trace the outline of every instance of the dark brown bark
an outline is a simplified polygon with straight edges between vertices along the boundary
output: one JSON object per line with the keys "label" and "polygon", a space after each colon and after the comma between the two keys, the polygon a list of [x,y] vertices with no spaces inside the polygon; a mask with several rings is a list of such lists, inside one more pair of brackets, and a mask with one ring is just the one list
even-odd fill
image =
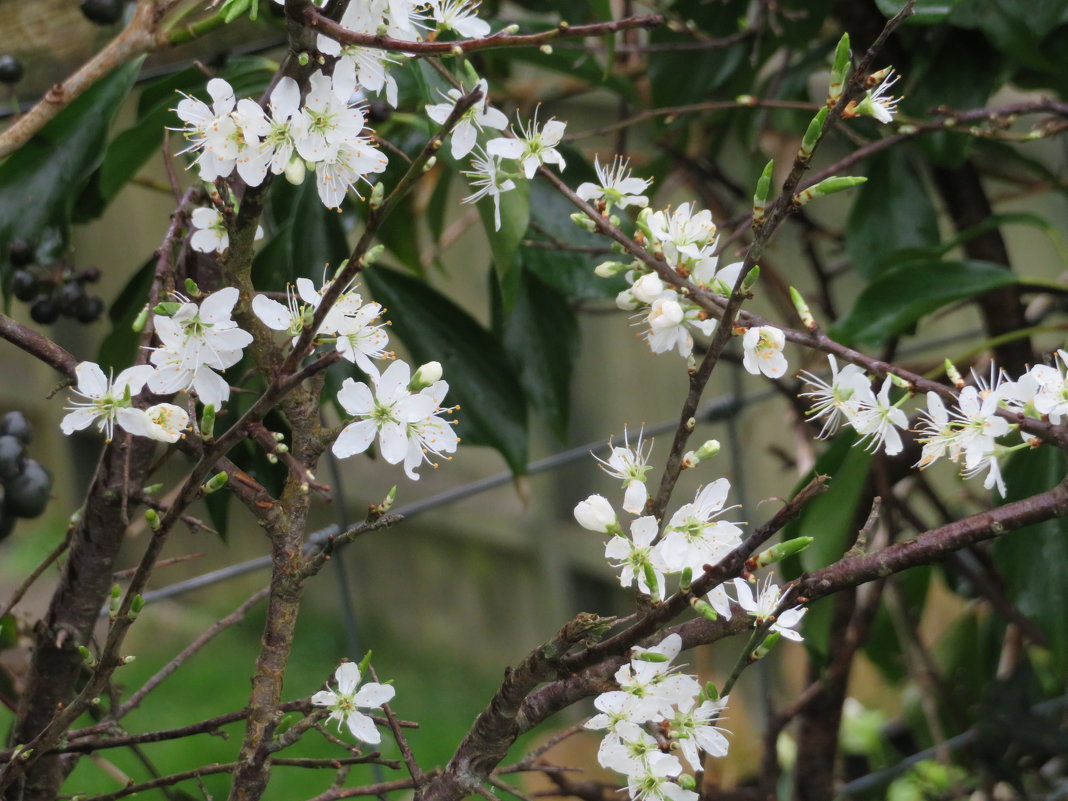
{"label": "dark brown bark", "polygon": [[[46,615],[37,625],[35,646],[26,686],[12,733],[11,745],[27,743],[45,728],[56,712],[73,699],[83,662],[77,646],[87,645],[112,586],[114,569],[128,523],[127,515],[135,502],[132,498],[123,503],[123,494],[131,487],[141,488],[155,449],[155,441],[122,434],[105,449],[86,498],[81,517],[72,534],[69,554]],[[22,781],[11,788],[5,798],[23,801],[51,801],[58,792],[65,775],[58,756],[40,758],[27,772]]]}

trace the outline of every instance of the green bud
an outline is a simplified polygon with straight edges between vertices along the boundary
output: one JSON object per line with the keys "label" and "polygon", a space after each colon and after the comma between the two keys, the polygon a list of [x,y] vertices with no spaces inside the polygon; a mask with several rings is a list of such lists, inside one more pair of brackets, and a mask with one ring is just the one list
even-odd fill
{"label": "green bud", "polygon": [[705,442],[696,452],[696,456],[702,461],[717,455],[720,451],[721,447],[719,441],[714,439],[712,439]]}
{"label": "green bud", "polygon": [[867,178],[859,176],[835,176],[823,180],[794,196],[794,201],[799,205],[804,205],[814,199],[850,189],[866,182]]}
{"label": "green bud", "polygon": [[359,663],[358,666],[361,676],[366,674],[370,665],[373,653],[371,650],[368,650]]}
{"label": "green bud", "polygon": [[437,159],[437,154],[430,156],[425,163],[423,167],[423,171],[424,173],[428,172],[433,169],[436,165]]}
{"label": "green bud", "polygon": [[570,215],[571,221],[579,228],[588,232],[595,232],[597,227],[595,222],[587,214],[580,212],[575,212]]}
{"label": "green bud", "polygon": [[947,376],[953,384],[955,386],[959,389],[964,387],[965,383],[960,373],[950,359],[946,358],[944,362],[945,371]]}
{"label": "green bud", "polygon": [[203,410],[200,423],[200,427],[201,433],[204,439],[208,440],[213,438],[215,421],[216,419],[214,404],[207,404]]}
{"label": "green bud", "polygon": [[145,511],[145,518],[147,523],[151,530],[156,531],[160,530],[161,526],[161,520],[158,513],[155,509],[149,508]]}
{"label": "green bud", "polygon": [[387,512],[391,509],[395,501],[397,493],[397,485],[394,485],[380,503],[373,506],[373,512],[379,515],[385,514]]}
{"label": "green bud", "polygon": [[505,27],[502,31],[503,34],[508,35],[515,35],[520,30],[520,26],[514,23]]}
{"label": "green bud", "polygon": [[98,663],[96,658],[88,648],[83,645],[78,645],[77,649],[87,667],[91,669],[96,667]]}
{"label": "green bud", "polygon": [[303,67],[307,67],[310,62],[310,55],[306,52],[300,52],[297,57],[298,64]]}
{"label": "green bud", "polygon": [[639,651],[633,655],[632,659],[640,661],[655,663],[664,663],[670,661],[670,657],[661,653],[649,651]]}
{"label": "green bud", "polygon": [[605,278],[611,278],[624,273],[631,268],[632,264],[625,264],[621,262],[613,261],[605,261],[595,267],[594,272],[598,277]]}
{"label": "green bud", "polygon": [[696,787],[696,780],[694,776],[684,773],[678,777],[678,784],[685,790],[693,791]]}
{"label": "green bud", "polygon": [[822,135],[823,130],[829,111],[828,107],[823,107],[817,113],[810,123],[803,138],[799,154],[802,159],[808,160],[811,156]]}
{"label": "green bud", "polygon": [[129,615],[130,620],[135,620],[139,615],[145,606],[145,602],[143,598],[140,594],[136,594],[132,600]]}
{"label": "green bud", "polygon": [[156,314],[169,317],[173,315],[181,306],[182,304],[168,301],[157,304],[152,311]]}
{"label": "green bud", "polygon": [[284,171],[284,176],[290,185],[301,185],[306,177],[307,167],[305,161],[298,156],[295,155],[287,165]]}
{"label": "green bud", "polygon": [[899,388],[912,392],[912,385],[908,380],[892,373],[889,376],[892,383]]}
{"label": "green bud", "polygon": [[113,621],[117,616],[121,604],[122,592],[121,588],[118,584],[114,584],[111,590],[109,600],[109,618]]}
{"label": "green bud", "polygon": [[120,658],[120,664],[124,666],[132,663],[136,660],[136,656],[132,655],[127,655]]}
{"label": "green bud", "polygon": [[289,452],[289,449],[287,445],[283,443],[279,443],[276,447],[276,453],[281,454],[285,454]]}
{"label": "green bud", "polygon": [[370,194],[369,203],[369,208],[373,211],[377,211],[382,205],[384,198],[384,184],[379,180],[374,186]]}
{"label": "green bud", "polygon": [[553,52],[553,47],[549,44],[544,44],[539,47],[540,52],[546,55],[551,55]]}
{"label": "green bud", "polygon": [[160,491],[163,487],[165,485],[162,482],[150,485],[143,488],[142,493],[150,495]]}
{"label": "green bud", "polygon": [[364,267],[373,266],[385,251],[385,245],[379,244],[368,249],[368,250],[360,260],[360,264]]}
{"label": "green bud", "polygon": [[751,571],[779,562],[788,557],[796,554],[804,550],[810,545],[814,538],[807,536],[786,540],[768,548],[746,562],[746,568]]}
{"label": "green bud", "polygon": [[140,311],[131,325],[131,329],[135,332],[139,333],[143,331],[148,320],[149,308],[147,303]]}
{"label": "green bud", "polygon": [[273,736],[277,738],[282,735],[291,728],[294,723],[302,716],[295,712],[290,712],[283,715],[275,727]]}
{"label": "green bud", "polygon": [[208,481],[203,484],[201,488],[204,494],[211,494],[223,488],[227,482],[228,476],[226,472],[222,471],[211,477]]}
{"label": "green bud", "polygon": [[685,567],[680,575],[679,584],[679,588],[680,592],[689,592],[692,581],[692,568],[689,567]]}
{"label": "green bud", "polygon": [[714,683],[708,681],[703,690],[703,697],[707,700],[718,701],[720,697],[720,693]]}
{"label": "green bud", "polygon": [[741,291],[745,293],[749,292],[759,279],[760,273],[759,265],[754,265],[744,278],[741,287]]}
{"label": "green bud", "polygon": [[649,224],[649,219],[654,213],[650,207],[646,206],[639,213],[636,219],[636,228],[648,239],[653,238]]}
{"label": "green bud", "polygon": [[767,201],[769,197],[774,166],[774,161],[770,160],[766,165],[758,181],[753,200],[753,207],[754,223],[759,222],[763,219]]}
{"label": "green bud", "polygon": [[837,102],[843,91],[846,74],[850,67],[850,41],[848,33],[845,33],[838,42],[832,67],[828,93],[828,100],[830,104]]}
{"label": "green bud", "polygon": [[188,295],[193,298],[197,297],[201,294],[198,284],[192,279],[187,277],[184,282],[185,288]]}
{"label": "green bud", "polygon": [[282,442],[285,438],[285,434],[281,432],[273,432],[272,436],[276,442]]}
{"label": "green bud", "polygon": [[807,303],[797,289],[791,286],[790,291],[791,300],[803,324],[810,330],[814,330],[817,326],[816,322]]}
{"label": "green bud", "polygon": [[650,596],[653,602],[658,602],[660,599],[660,590],[656,573],[651,563],[646,561],[642,566],[645,581],[650,590]]}
{"label": "green bud", "polygon": [[442,367],[440,363],[436,361],[431,361],[420,366],[413,376],[408,386],[409,391],[416,393],[423,389],[432,385],[441,379],[442,375]]}
{"label": "green bud", "polygon": [[693,598],[690,602],[692,608],[699,614],[711,621],[717,620],[719,616],[712,606],[705,600],[698,598]]}
{"label": "green bud", "polygon": [[749,657],[749,662],[755,662],[764,659],[781,638],[780,632],[771,632],[752,652]]}

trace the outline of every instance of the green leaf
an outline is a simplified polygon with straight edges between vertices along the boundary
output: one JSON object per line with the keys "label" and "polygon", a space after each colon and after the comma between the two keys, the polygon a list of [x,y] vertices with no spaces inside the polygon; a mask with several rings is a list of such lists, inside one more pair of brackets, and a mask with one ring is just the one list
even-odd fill
{"label": "green leaf", "polygon": [[[956,7],[961,5],[966,0],[917,0],[914,8],[915,14],[906,20],[906,24],[923,25],[933,25],[943,22],[953,11]],[[876,7],[888,18],[895,16],[904,6],[906,0],[876,0]]]}
{"label": "green leaf", "polygon": [[151,257],[136,271],[110,307],[108,314],[112,329],[101,344],[97,360],[104,368],[113,367],[120,369],[133,362],[141,334],[132,330],[131,326],[146,304],[155,274],[156,261],[155,257]]}
{"label": "green leaf", "polygon": [[870,280],[878,275],[898,249],[936,245],[939,240],[936,211],[928,196],[922,177],[903,148],[894,148],[875,155],[868,162],[868,180],[858,191],[846,225],[846,249],[855,269]]}
{"label": "green leaf", "polygon": [[479,213],[490,244],[494,267],[500,283],[505,309],[511,309],[517,297],[520,274],[517,250],[527,230],[530,214],[530,182],[518,178],[516,188],[500,195],[500,228],[496,229],[495,210],[493,200],[485,197],[477,203]]}
{"label": "green leaf", "polygon": [[523,270],[517,299],[503,326],[502,344],[521,382],[530,406],[543,416],[551,429],[561,441],[566,439],[569,418],[571,378],[580,343],[577,318],[567,299],[526,270]]}
{"label": "green leaf", "polygon": [[978,295],[995,288],[1016,283],[1019,279],[1003,266],[978,260],[946,261],[932,259],[904,263],[883,273],[862,292],[848,315],[833,327],[831,336],[847,344],[857,343],[877,344],[893,336],[907,332],[924,316],[951,303]]}
{"label": "green leaf", "polygon": [[416,362],[439,361],[450,387],[445,403],[460,403],[458,432],[465,444],[486,445],[498,450],[515,474],[525,473],[527,456],[527,409],[519,379],[511,367],[498,339],[448,298],[420,280],[384,267],[376,267],[364,273],[364,279],[376,299],[388,309],[392,331],[406,344]]}
{"label": "green leaf", "polygon": [[51,238],[56,251],[48,256],[56,256],[67,241],[74,199],[103,158],[104,145],[112,119],[132,86],[140,68],[140,58],[115,70],[65,108],[17,151],[0,164],[0,266],[5,286],[10,272],[6,243],[18,236],[30,241]]}
{"label": "green leaf", "polygon": [[[1068,520],[1055,519],[1050,521],[1022,528],[996,539],[992,550],[994,561],[1000,571],[1008,598],[1024,615],[1032,619],[1050,638],[1057,671],[1062,677],[1068,667],[1068,628],[1064,625],[1068,615]],[[1064,479],[1068,465],[1062,452],[1052,447],[1044,446],[1035,450],[1014,454],[1003,470],[1007,491],[1004,503],[1020,500],[1052,488]]]}
{"label": "green leaf", "polygon": [[289,260],[292,279],[302,276],[312,277],[318,285],[323,274],[330,278],[350,252],[338,212],[325,207],[319,198],[316,183],[310,174],[296,190],[290,226]]}
{"label": "green leaf", "polygon": [[[896,630],[884,600],[881,604],[873,620],[869,635],[866,639],[863,648],[865,654],[889,683],[898,684],[908,678],[908,672],[904,657],[905,648],[899,641]],[[922,614],[933,570],[930,566],[922,566],[896,574],[894,579],[900,587],[906,599],[906,606],[918,616]]]}

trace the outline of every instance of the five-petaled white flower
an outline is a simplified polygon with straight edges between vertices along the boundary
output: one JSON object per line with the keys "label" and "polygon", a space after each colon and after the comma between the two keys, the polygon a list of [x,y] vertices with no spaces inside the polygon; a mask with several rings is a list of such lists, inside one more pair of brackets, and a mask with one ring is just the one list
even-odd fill
{"label": "five-petaled white flower", "polygon": [[747,581],[740,578],[733,579],[738,603],[759,625],[769,620],[774,620],[769,629],[790,640],[801,641],[804,637],[798,632],[793,630],[805,615],[807,609],[794,607],[775,614],[783,599],[783,594],[778,584],[772,583],[770,575],[765,580],[755,597]]}
{"label": "five-petaled white flower", "polygon": [[553,119],[547,122],[538,131],[537,114],[534,118],[526,127],[520,122],[520,131],[514,138],[502,137],[491,140],[487,144],[486,149],[490,155],[519,161],[528,180],[533,178],[535,172],[540,164],[557,164],[562,171],[565,167],[565,160],[556,148],[562,139],[566,123]]}
{"label": "five-petaled white flower", "polygon": [[624,447],[612,446],[610,455],[606,461],[595,456],[604,471],[610,475],[623,481],[625,492],[622,508],[632,514],[641,514],[647,501],[646,475],[651,468],[649,458],[652,442],[648,443],[649,447],[643,449],[641,432],[633,449],[629,445],[628,433],[624,430]]}
{"label": "five-petaled white flower", "polygon": [[430,0],[429,11],[439,30],[452,30],[461,36],[469,38],[479,38],[487,36],[491,31],[489,23],[477,16],[479,0]]}
{"label": "five-petaled white flower", "polygon": [[182,408],[166,403],[158,404],[146,410],[133,407],[132,398],[139,393],[154,371],[150,365],[139,365],[125,369],[111,381],[96,363],[81,362],[74,368],[78,383],[74,391],[85,401],[73,401],[61,423],[61,430],[67,435],[86,428],[96,422],[98,429],[105,432],[108,442],[113,438],[115,424],[132,434],[166,442],[176,442],[188,424],[188,415]]}
{"label": "five-petaled white flower", "polygon": [[788,366],[783,350],[785,343],[785,335],[781,329],[770,326],[761,326],[748,328],[742,338],[743,354],[743,365],[746,371],[754,375],[763,374],[770,378],[778,378],[785,374]]}
{"label": "five-petaled white flower", "polygon": [[477,190],[462,199],[462,203],[474,203],[484,197],[492,197],[494,204],[494,214],[495,230],[500,230],[501,225],[500,198],[501,194],[516,188],[516,183],[501,170],[499,157],[494,156],[476,148],[476,152],[471,165],[474,169],[460,172],[468,177],[470,185]]}
{"label": "five-petaled white flower", "polygon": [[887,376],[877,396],[868,386],[857,393],[858,411],[850,423],[861,437],[861,441],[868,440],[867,449],[874,452],[884,445],[886,454],[891,456],[901,452],[904,446],[897,428],[907,428],[908,422],[906,415],[902,410],[890,402],[889,395],[892,379]]}
{"label": "five-petaled white flower", "polygon": [[[500,111],[489,105],[488,84],[485,79],[481,79],[476,86],[481,92],[481,99],[466,111],[452,130],[451,137],[451,153],[454,159],[461,159],[475,148],[478,133],[486,128],[501,130],[507,126],[507,117]],[[449,90],[445,96],[450,102],[425,106],[426,111],[431,120],[440,125],[444,123],[453,110],[456,102],[464,95],[456,88]]]}
{"label": "five-petaled white flower", "polygon": [[631,176],[628,161],[619,156],[615,156],[610,166],[606,167],[600,164],[596,155],[594,167],[598,178],[598,183],[586,182],[580,184],[576,191],[577,196],[588,202],[597,199],[603,199],[606,211],[615,206],[622,209],[632,206],[643,208],[648,205],[648,198],[642,194],[650,187],[651,181]]}
{"label": "five-petaled white flower", "polygon": [[179,118],[187,125],[181,131],[190,144],[182,153],[201,151],[195,162],[199,167],[200,178],[207,182],[230,175],[244,144],[240,130],[231,113],[235,106],[235,96],[232,88],[224,79],[214,78],[207,82],[207,90],[213,101],[210,107],[202,101],[187,95],[178,104],[175,110]]}
{"label": "five-petaled white flower", "polygon": [[337,668],[335,675],[338,685],[336,691],[330,690],[319,691],[312,696],[311,701],[314,705],[327,707],[331,710],[328,720],[337,719],[339,729],[343,722],[355,737],[364,742],[374,745],[381,741],[381,736],[371,718],[358,710],[362,709],[377,708],[390,701],[395,695],[395,690],[391,685],[369,682],[359,687],[361,677],[358,665],[346,661]]}
{"label": "five-petaled white flower", "polygon": [[802,371],[800,376],[813,387],[811,391],[800,393],[800,397],[810,398],[812,404],[806,413],[810,420],[825,419],[818,438],[826,438],[834,435],[838,430],[843,420],[852,421],[859,410],[858,399],[865,389],[870,389],[870,384],[863,370],[854,364],[847,364],[840,372],[834,355],[828,355],[828,360],[831,370],[831,380],[828,382],[810,372]]}

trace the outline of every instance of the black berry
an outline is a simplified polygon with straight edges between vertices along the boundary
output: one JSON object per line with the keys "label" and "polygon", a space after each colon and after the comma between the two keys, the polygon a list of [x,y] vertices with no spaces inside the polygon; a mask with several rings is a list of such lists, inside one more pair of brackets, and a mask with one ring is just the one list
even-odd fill
{"label": "black berry", "polygon": [[52,486],[52,478],[48,470],[35,460],[26,459],[21,473],[5,485],[4,510],[21,518],[31,518],[39,516],[44,510],[49,498]]}
{"label": "black berry", "polygon": [[54,297],[52,294],[39,297],[34,301],[30,307],[30,315],[34,322],[43,325],[47,325],[55,322],[59,316],[60,310]]}
{"label": "black berry", "polygon": [[0,418],[0,435],[11,436],[16,438],[25,445],[31,443],[33,436],[32,427],[24,414],[18,411],[9,411]]}
{"label": "black berry", "polygon": [[20,81],[24,74],[24,70],[20,61],[10,55],[0,56],[0,83],[12,85]]}
{"label": "black berry", "polygon": [[17,267],[25,266],[33,263],[35,258],[35,250],[33,245],[26,239],[19,237],[12,240],[8,247],[8,256],[11,264]]}
{"label": "black berry", "polygon": [[84,16],[92,22],[102,25],[112,25],[121,19],[125,5],[124,0],[81,0],[80,7]]}
{"label": "black berry", "polygon": [[102,274],[100,268],[93,266],[89,266],[82,270],[77,277],[77,280],[88,283],[96,283],[100,279]]}
{"label": "black berry", "polygon": [[35,275],[29,270],[25,269],[19,269],[12,274],[11,285],[11,293],[19,300],[25,302],[31,302],[38,294],[39,286],[39,282]]}
{"label": "black berry", "polygon": [[9,481],[15,478],[21,471],[23,451],[23,443],[14,436],[0,436],[0,481]]}
{"label": "black berry", "polygon": [[87,324],[95,322],[100,318],[104,311],[104,303],[101,298],[94,296],[87,296],[83,295],[82,299],[75,310],[75,317],[79,322]]}
{"label": "black berry", "polygon": [[80,284],[72,281],[64,284],[59,288],[55,294],[56,301],[58,305],[60,313],[67,316],[75,316],[79,305],[85,296],[85,292]]}

